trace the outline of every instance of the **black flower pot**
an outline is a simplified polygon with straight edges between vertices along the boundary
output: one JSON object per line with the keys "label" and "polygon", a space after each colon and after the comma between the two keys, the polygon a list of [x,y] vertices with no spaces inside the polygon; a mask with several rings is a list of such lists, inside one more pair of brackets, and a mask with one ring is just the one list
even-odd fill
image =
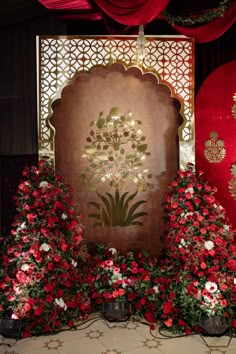
{"label": "black flower pot", "polygon": [[6,317],[2,318],[0,318],[0,335],[7,338],[14,338],[19,339],[21,336],[21,320],[13,319]]}
{"label": "black flower pot", "polygon": [[209,335],[218,335],[216,336],[222,335],[229,329],[230,325],[230,321],[224,316],[210,316],[204,315],[206,316],[202,316],[199,321],[199,326]]}
{"label": "black flower pot", "polygon": [[127,321],[130,317],[132,313],[132,307],[130,303],[126,301],[115,301],[111,302],[104,302],[102,305],[102,311],[103,315],[108,321],[113,322],[120,322]]}

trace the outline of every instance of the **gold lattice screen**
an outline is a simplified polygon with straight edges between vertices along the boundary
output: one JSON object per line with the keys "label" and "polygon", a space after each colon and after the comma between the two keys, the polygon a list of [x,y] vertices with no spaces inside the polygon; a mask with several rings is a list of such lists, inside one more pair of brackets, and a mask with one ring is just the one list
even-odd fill
{"label": "gold lattice screen", "polygon": [[[49,118],[52,114],[51,107],[51,103],[60,96],[62,88],[67,85],[77,71],[87,71],[97,65],[106,65],[112,62],[119,61],[127,64],[135,63],[137,50],[136,45],[136,37],[132,36],[114,36],[110,37],[106,36],[93,37],[71,36],[38,36],[37,41],[38,75],[38,130],[39,152],[40,156],[49,156],[54,160],[54,131],[49,122]],[[143,63],[143,70],[155,71],[159,76],[161,80],[173,88],[173,95],[178,96],[182,105],[182,110],[184,118],[184,122],[179,132],[179,145],[180,167],[184,168],[187,162],[195,163],[194,142],[194,61],[194,45],[193,40],[182,36],[146,36],[146,54]]]}

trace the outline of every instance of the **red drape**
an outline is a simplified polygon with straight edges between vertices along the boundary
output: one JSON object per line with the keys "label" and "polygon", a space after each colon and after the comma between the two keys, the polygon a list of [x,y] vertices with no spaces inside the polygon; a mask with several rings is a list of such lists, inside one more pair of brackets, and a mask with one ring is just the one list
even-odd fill
{"label": "red drape", "polygon": [[176,26],[172,25],[176,31],[188,37],[195,38],[196,42],[203,43],[212,41],[220,37],[224,33],[233,25],[236,20],[236,2],[234,2],[225,12],[223,17],[219,17],[212,21],[206,24],[199,26],[191,28]]}
{"label": "red drape", "polygon": [[109,16],[118,22],[125,25],[132,26],[143,24],[150,22],[156,18],[166,7],[170,0],[118,0],[120,1],[114,0],[95,0],[95,2],[98,6],[101,9]]}
{"label": "red drape", "polygon": [[[74,15],[70,14],[69,17],[74,19],[95,20],[102,19],[101,14],[103,14],[104,21],[107,25],[108,31],[113,34],[117,33],[117,26],[114,25],[114,29],[112,24],[118,23],[127,26],[118,33],[132,33],[131,27],[150,22],[157,18],[165,18],[161,14],[170,1],[171,0],[93,0],[97,7],[91,5],[92,3],[87,0],[37,0],[49,9],[60,10],[77,10]],[[236,1],[234,1],[230,7],[225,11],[224,16],[216,18],[215,20],[203,25],[191,28],[170,24],[179,33],[192,38],[195,38],[196,42],[202,43],[212,41],[218,38],[230,28],[236,20]]]}

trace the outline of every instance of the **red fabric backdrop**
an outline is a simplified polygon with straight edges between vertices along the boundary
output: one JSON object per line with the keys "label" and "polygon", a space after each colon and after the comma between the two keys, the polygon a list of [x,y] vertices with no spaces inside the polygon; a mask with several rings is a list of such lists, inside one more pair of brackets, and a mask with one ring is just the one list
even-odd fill
{"label": "red fabric backdrop", "polygon": [[[78,10],[73,15],[69,14],[69,18],[78,19],[97,20],[103,18],[105,19],[105,23],[108,22],[106,18],[107,17],[125,26],[122,30],[117,31],[116,26],[113,30],[111,23],[107,26],[108,32],[117,34],[124,33],[133,33],[132,26],[136,26],[142,24],[146,24],[157,18],[167,19],[161,14],[171,0],[94,0],[97,7],[91,6],[91,2],[87,0],[39,0],[39,2],[47,8],[53,10]],[[215,40],[219,37],[233,25],[236,20],[236,1],[234,1],[230,7],[225,11],[224,16],[217,18],[209,23],[189,28],[181,26],[175,26],[170,23],[178,33],[194,38],[195,38],[196,42],[207,42]]]}
{"label": "red fabric backdrop", "polygon": [[[235,141],[236,133],[236,118],[232,116],[233,96],[236,91],[235,81],[236,73],[236,61],[232,61],[218,68],[205,80],[200,89],[196,99],[196,106],[195,111],[196,117],[195,121],[196,143],[196,165],[198,170],[202,170],[209,181],[212,185],[217,187],[218,191],[216,195],[221,203],[226,209],[232,223],[236,226],[236,202],[229,192],[228,184],[232,177],[230,170],[232,163],[236,163],[236,145]],[[217,132],[218,138],[223,140],[226,154],[222,161],[217,163],[211,163],[204,157],[205,142],[210,139],[210,133],[213,131]]]}

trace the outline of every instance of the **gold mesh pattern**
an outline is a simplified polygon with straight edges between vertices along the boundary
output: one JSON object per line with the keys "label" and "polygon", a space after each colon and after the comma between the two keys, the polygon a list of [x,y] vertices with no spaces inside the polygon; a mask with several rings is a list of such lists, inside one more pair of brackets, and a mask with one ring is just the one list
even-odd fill
{"label": "gold mesh pattern", "polygon": [[[51,104],[54,99],[60,96],[61,90],[78,71],[87,71],[94,66],[99,65],[109,65],[110,62],[120,61],[126,64],[137,63],[136,48],[136,36],[119,36],[113,37],[105,36],[93,37],[71,36],[37,36],[38,77],[38,128],[39,156],[47,155],[54,159],[54,132],[49,122],[49,118],[51,114]],[[184,124],[179,132],[180,148],[180,166],[185,164],[190,161],[194,163],[194,108],[193,85],[194,52],[192,39],[187,38],[180,36],[164,36],[158,37],[146,36],[146,54],[142,65],[144,69],[157,72],[161,79],[174,89],[174,95],[178,95],[183,106],[182,111],[185,118]],[[181,155],[181,151],[185,153]]]}

